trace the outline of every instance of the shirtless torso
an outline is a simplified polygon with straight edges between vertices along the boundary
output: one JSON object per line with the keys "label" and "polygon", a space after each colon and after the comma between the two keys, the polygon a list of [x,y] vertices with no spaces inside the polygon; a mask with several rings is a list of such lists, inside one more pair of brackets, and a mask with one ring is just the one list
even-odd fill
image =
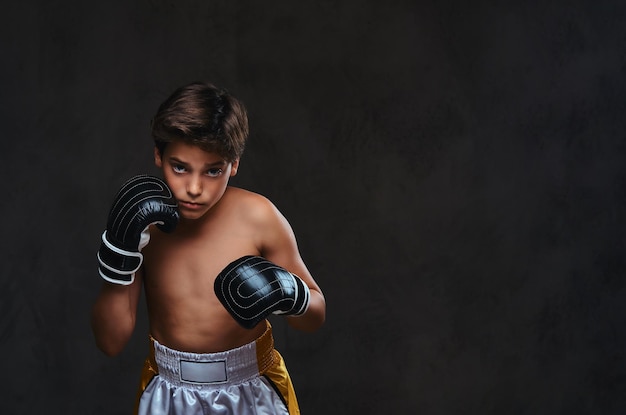
{"label": "shirtless torso", "polygon": [[178,350],[200,353],[215,352],[231,349],[252,341],[261,335],[265,327],[262,323],[252,330],[244,329],[231,317],[216,297],[213,286],[215,278],[222,269],[231,262],[245,255],[258,255],[263,256],[285,267],[311,284],[310,274],[300,259],[292,232],[279,212],[267,199],[257,194],[229,186],[220,201],[202,219],[191,221],[181,221],[175,231],[169,234],[153,229],[150,242],[144,252],[144,267],[137,277],[144,282],[148,309],[151,335],[161,343]]}

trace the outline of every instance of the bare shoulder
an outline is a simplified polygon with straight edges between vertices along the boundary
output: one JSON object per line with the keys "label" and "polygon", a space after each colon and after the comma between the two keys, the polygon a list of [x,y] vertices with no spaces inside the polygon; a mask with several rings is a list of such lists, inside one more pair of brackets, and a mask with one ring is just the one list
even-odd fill
{"label": "bare shoulder", "polygon": [[229,186],[226,190],[223,200],[224,199],[230,203],[235,203],[240,204],[244,203],[249,205],[247,206],[256,205],[272,205],[272,202],[266,197],[260,194],[241,188]]}
{"label": "bare shoulder", "polygon": [[[224,198],[227,210],[236,215],[236,219],[240,226],[244,227],[251,237],[258,251],[269,259],[280,251],[285,253],[295,251],[295,236],[287,220],[274,204],[266,197],[257,193],[238,188],[229,188]],[[281,260],[277,256],[276,260]]]}
{"label": "bare shoulder", "polygon": [[259,224],[275,218],[281,214],[273,203],[266,197],[260,194],[240,188],[234,187],[228,187],[222,200],[225,206],[229,210],[234,212],[246,219]]}

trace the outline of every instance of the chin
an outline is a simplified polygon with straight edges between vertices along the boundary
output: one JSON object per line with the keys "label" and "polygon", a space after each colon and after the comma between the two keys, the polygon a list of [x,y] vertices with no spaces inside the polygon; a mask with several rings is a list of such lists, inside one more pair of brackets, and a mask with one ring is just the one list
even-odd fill
{"label": "chin", "polygon": [[202,218],[206,212],[204,211],[202,212],[186,213],[180,212],[180,215],[182,219],[189,220],[196,220]]}

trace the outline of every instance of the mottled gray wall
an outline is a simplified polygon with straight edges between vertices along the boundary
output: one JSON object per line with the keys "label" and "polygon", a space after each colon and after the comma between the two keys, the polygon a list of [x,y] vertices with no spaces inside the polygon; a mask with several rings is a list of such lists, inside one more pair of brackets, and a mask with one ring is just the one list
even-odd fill
{"label": "mottled gray wall", "polygon": [[272,198],[293,225],[304,257],[327,296],[328,319],[324,329],[313,335],[288,330],[280,320],[275,320],[279,348],[286,357],[304,414],[622,414],[626,411],[624,213],[625,190],[626,6],[620,1],[533,1],[495,2],[429,1],[122,1],[104,2],[39,0],[3,4],[0,29],[3,196],[0,285],[0,354],[1,358],[0,405],[3,413],[129,414],[146,348],[145,311],[130,344],[118,358],[107,358],[94,347],[87,313],[99,287],[95,255],[112,195],[129,175],[157,170],[152,166],[149,121],[157,106],[175,87],[193,80],[209,80],[229,89],[249,106],[252,135],[235,184]]}

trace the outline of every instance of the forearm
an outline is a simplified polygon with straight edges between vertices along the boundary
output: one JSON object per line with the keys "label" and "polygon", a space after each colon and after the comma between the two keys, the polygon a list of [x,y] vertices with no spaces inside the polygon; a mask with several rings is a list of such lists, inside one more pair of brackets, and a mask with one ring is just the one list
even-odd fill
{"label": "forearm", "polygon": [[171,232],[177,225],[179,218],[176,201],[166,183],[159,178],[146,175],[138,175],[125,182],[118,192],[108,217],[107,227],[102,236],[102,241],[97,255],[99,264],[99,274],[105,281],[92,310],[91,325],[97,345],[105,354],[114,355],[120,353],[130,338],[135,327],[136,311],[142,284],[142,265],[143,257],[140,252],[150,240],[150,226],[157,223],[163,232]]}
{"label": "forearm", "polygon": [[133,300],[133,293],[131,287],[104,283],[101,291],[92,309],[91,320],[92,329],[96,343],[99,349],[109,356],[114,356],[120,353],[130,338],[135,327],[136,311],[136,305]]}
{"label": "forearm", "polygon": [[313,332],[319,329],[325,321],[326,307],[324,296],[319,292],[315,290],[310,291],[311,296],[309,305],[307,310],[304,314],[297,316],[288,316],[287,319],[289,325],[295,329],[307,332]]}

